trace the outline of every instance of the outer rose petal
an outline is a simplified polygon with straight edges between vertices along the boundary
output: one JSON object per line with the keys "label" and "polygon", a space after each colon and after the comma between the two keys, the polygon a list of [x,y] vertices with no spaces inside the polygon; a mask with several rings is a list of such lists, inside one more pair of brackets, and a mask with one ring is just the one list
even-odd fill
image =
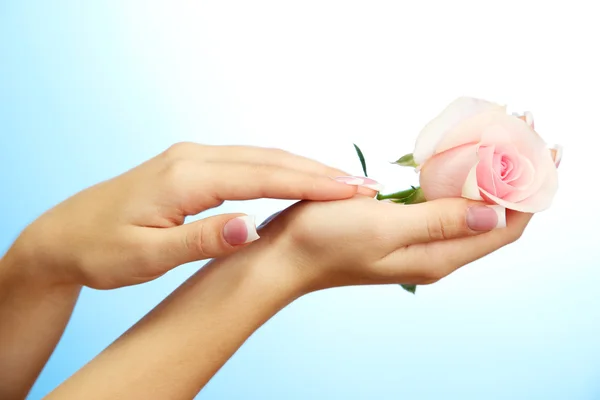
{"label": "outer rose petal", "polygon": [[[514,145],[521,152],[529,146],[533,145],[534,152],[541,144],[545,145],[540,136],[524,121],[518,118],[496,110],[480,113],[465,120],[446,133],[436,146],[435,153],[443,152],[449,149],[469,143],[476,143],[481,141],[483,145]],[[503,135],[496,134],[490,139],[484,141],[484,134],[489,134],[490,129],[497,133],[501,130]],[[518,144],[523,144],[522,148]]]}
{"label": "outer rose petal", "polygon": [[479,99],[467,97],[462,97],[455,100],[449,105],[435,118],[426,125],[421,131],[417,139],[413,155],[415,162],[419,165],[423,163],[430,157],[441,151],[436,151],[436,147],[445,134],[462,122],[464,120],[487,111],[498,111],[505,113],[505,107],[494,103]]}
{"label": "outer rose petal", "polygon": [[477,149],[478,145],[467,145],[458,147],[436,155],[428,160],[422,167],[420,174],[420,185],[427,200],[432,200],[440,198],[455,197],[461,197],[463,193],[463,188],[471,170],[478,163]]}
{"label": "outer rose petal", "polygon": [[536,131],[535,131],[523,120],[506,115],[500,115],[496,114],[487,119],[487,125],[483,127],[482,132],[480,136],[484,145],[504,145],[513,146],[523,155],[529,158],[539,155],[542,148],[547,148],[546,144]]}

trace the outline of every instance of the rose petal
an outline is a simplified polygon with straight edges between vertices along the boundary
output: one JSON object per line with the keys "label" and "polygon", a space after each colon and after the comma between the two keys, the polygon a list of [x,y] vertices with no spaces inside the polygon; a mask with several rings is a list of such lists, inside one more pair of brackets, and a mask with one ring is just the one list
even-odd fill
{"label": "rose petal", "polygon": [[518,179],[522,175],[523,171],[523,166],[521,162],[521,156],[518,151],[514,146],[497,146],[497,157],[508,157],[511,163],[510,170],[506,172],[505,176],[501,179],[506,183],[510,183]]}
{"label": "rose petal", "polygon": [[520,174],[512,180],[508,182],[513,188],[521,190],[525,190],[534,183],[535,175],[535,168],[530,160],[523,156],[519,154],[517,162]]}
{"label": "rose petal", "polygon": [[[468,177],[470,170],[478,163],[477,150],[477,145],[465,145],[436,155],[428,160],[422,167],[419,178],[421,187],[427,200],[433,200],[438,198],[457,197],[461,197],[463,193],[463,188]],[[476,189],[477,183],[475,178],[475,187]]]}
{"label": "rose petal", "polygon": [[497,148],[493,156],[493,169],[498,178],[503,180],[510,179],[514,175],[516,170],[515,168],[516,166],[511,157],[510,157],[505,153],[509,153],[501,148]]}
{"label": "rose petal", "polygon": [[478,163],[473,166],[469,172],[462,189],[461,193],[461,197],[474,200],[484,200],[481,195],[478,185],[477,180],[477,173]]}
{"label": "rose petal", "polygon": [[510,146],[516,148],[518,152],[533,161],[532,157],[539,157],[541,148],[547,148],[545,143],[541,137],[528,125],[522,120],[505,115],[493,114],[486,121],[487,125],[483,129],[481,136],[481,145]]}
{"label": "rose petal", "polygon": [[[506,114],[504,108],[498,109],[491,109],[480,113],[464,120],[446,133],[437,144],[434,150],[434,154],[445,151],[456,146],[472,143],[477,143],[481,142],[484,132],[488,129],[497,125],[501,126],[508,125],[507,121],[516,121],[531,130],[524,122],[518,119]],[[489,145],[494,145],[497,143],[489,142],[480,144]]]}
{"label": "rose petal", "polygon": [[[483,112],[495,110],[505,113],[505,107],[484,100],[467,97],[462,97],[455,100],[449,105],[435,118],[426,125],[421,131],[417,139],[413,155],[414,159],[417,164],[423,164],[428,158],[442,151],[436,151],[436,147],[445,134],[466,119]],[[456,145],[447,148],[455,147]],[[457,145],[466,143],[464,142]]]}
{"label": "rose petal", "polygon": [[522,173],[520,178],[522,181],[520,186],[514,185],[515,181],[509,184],[500,179],[496,180],[496,196],[502,198],[507,201],[518,202],[530,196],[533,192],[535,172],[529,160],[523,157],[520,161]]}
{"label": "rose petal", "polygon": [[[487,188],[482,186],[486,191],[500,198],[512,201],[518,201],[529,196],[531,192],[527,191],[533,183],[535,175],[535,169],[530,161],[519,153],[515,146],[502,145],[495,147],[494,160],[494,186],[495,192]],[[505,160],[504,162],[509,164],[512,169],[503,177],[501,176],[502,172],[501,160]]]}
{"label": "rose petal", "polygon": [[495,150],[494,146],[483,146],[479,148],[477,153],[479,158],[479,162],[477,168],[477,181],[479,188],[483,189],[497,196],[494,180],[493,158]]}
{"label": "rose petal", "polygon": [[510,209],[522,212],[534,213],[542,211],[550,207],[554,196],[558,188],[558,177],[557,170],[552,159],[547,157],[537,167],[535,173],[535,180],[541,182],[538,187],[531,186],[531,195],[519,201],[512,201],[508,199],[501,199],[483,190],[482,191],[483,196],[488,198],[493,202]]}

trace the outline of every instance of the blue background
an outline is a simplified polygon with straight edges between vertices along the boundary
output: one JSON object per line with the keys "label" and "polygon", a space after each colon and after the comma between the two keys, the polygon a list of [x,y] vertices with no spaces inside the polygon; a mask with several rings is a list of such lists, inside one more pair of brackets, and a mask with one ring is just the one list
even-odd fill
{"label": "blue background", "polygon": [[[386,162],[410,151],[418,130],[453,98],[465,94],[507,103],[517,109],[533,109],[538,130],[550,141],[559,141],[567,147],[560,173],[561,189],[552,209],[537,216],[520,241],[411,296],[395,286],[334,289],[304,297],[284,310],[255,333],[200,394],[202,399],[600,399],[600,316],[597,184],[599,62],[594,54],[600,31],[588,2],[569,1],[569,8],[535,1],[374,2],[324,1],[284,2],[0,1],[0,251],[6,250],[21,230],[38,215],[77,191],[127,170],[178,141],[276,146],[360,173],[350,142],[358,142],[366,153],[371,173],[394,191],[415,182],[414,174],[393,168]],[[41,398],[106,347],[200,266],[192,263],[146,285],[110,291],[84,290],[62,340],[28,398]],[[264,218],[288,203],[264,200],[225,206],[225,210],[247,212]]]}

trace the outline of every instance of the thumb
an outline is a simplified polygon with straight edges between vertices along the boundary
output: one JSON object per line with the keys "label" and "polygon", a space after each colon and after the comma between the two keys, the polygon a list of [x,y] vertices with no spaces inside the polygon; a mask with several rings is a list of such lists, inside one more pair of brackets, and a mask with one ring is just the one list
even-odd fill
{"label": "thumb", "polygon": [[244,245],[259,239],[255,224],[254,217],[241,214],[224,214],[210,217],[176,227],[167,230],[169,236],[166,240],[166,244],[169,248],[171,254],[175,259],[170,260],[172,264],[178,265],[190,262],[224,256],[232,253],[241,248],[245,247]]}
{"label": "thumb", "polygon": [[464,199],[453,198],[451,199],[441,199],[413,205],[406,206],[403,224],[412,228],[404,230],[405,236],[408,235],[410,243],[421,243],[465,237],[480,234],[498,228],[506,228],[506,211],[504,207],[496,205],[489,205]]}

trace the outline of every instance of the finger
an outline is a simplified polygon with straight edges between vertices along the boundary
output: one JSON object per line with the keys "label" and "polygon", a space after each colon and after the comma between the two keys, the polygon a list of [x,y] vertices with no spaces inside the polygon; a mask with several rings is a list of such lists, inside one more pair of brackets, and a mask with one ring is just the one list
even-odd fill
{"label": "finger", "polygon": [[398,273],[402,276],[403,283],[427,284],[435,282],[462,267],[487,255],[515,241],[520,238],[533,215],[507,210],[506,216],[507,220],[507,228],[494,230],[484,234],[472,237],[466,237],[443,241],[424,243],[399,249],[385,258],[383,267],[391,269],[400,265],[408,266]]}
{"label": "finger", "polygon": [[386,203],[389,208],[386,225],[394,229],[395,235],[398,239],[398,245],[416,244],[478,235],[496,228],[505,227],[505,209],[500,206],[490,206],[464,199],[454,198],[452,199],[443,199],[407,206],[402,206]]}
{"label": "finger", "polygon": [[169,151],[179,157],[193,159],[204,162],[231,163],[244,163],[268,165],[292,169],[307,173],[324,175],[333,177],[350,175],[343,171],[329,166],[314,160],[279,149],[273,148],[266,148],[251,146],[209,146],[192,143],[181,143],[172,147]]}
{"label": "finger", "polygon": [[167,265],[167,269],[190,262],[220,257],[233,253],[259,238],[253,217],[241,214],[224,214],[210,217],[177,227],[162,229],[156,232],[156,247],[159,251],[162,263]]}
{"label": "finger", "polygon": [[[357,192],[357,182],[338,181],[323,175],[311,174],[274,166],[224,163],[213,163],[209,164],[199,163],[187,163],[182,166],[180,171],[174,173],[174,179],[179,181],[173,184],[184,194],[182,202],[182,211],[187,215],[194,215],[202,211],[219,205],[228,200],[246,200],[264,198],[299,200],[313,200],[324,201],[345,199],[354,196]],[[370,180],[363,185],[371,186]]]}
{"label": "finger", "polygon": [[357,192],[357,188],[362,182],[339,180],[323,175],[308,173],[280,167],[267,165],[255,165],[222,163],[214,163],[214,173],[209,178],[207,184],[213,188],[214,195],[220,200],[244,200],[262,198],[270,198],[300,200],[337,200],[351,197]]}

